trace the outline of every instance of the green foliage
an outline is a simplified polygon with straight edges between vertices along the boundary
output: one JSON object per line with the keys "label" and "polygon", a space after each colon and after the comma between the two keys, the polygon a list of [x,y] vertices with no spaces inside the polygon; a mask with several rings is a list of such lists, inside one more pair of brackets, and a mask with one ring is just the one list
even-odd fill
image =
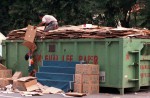
{"label": "green foliage", "polygon": [[150,7],[150,0],[143,0],[143,2],[142,2],[144,6],[144,8],[139,12],[141,13],[137,13],[137,15],[138,21],[137,19],[138,23],[137,21],[137,26],[144,27],[150,29],[150,9],[149,11]]}
{"label": "green foliage", "polygon": [[37,25],[40,21],[37,14],[40,12],[53,15],[58,19],[59,25],[78,25],[86,23],[99,24],[97,25],[111,26],[116,27],[118,20],[120,20],[122,24],[122,26],[127,27],[135,26],[144,27],[150,28],[150,1],[148,0],[142,0],[146,2],[144,2],[145,8],[137,12],[131,12],[132,8],[137,2],[142,1],[140,0],[41,0],[2,0],[0,4],[0,31],[6,35],[10,30],[15,29],[23,28],[27,26],[29,24],[33,25]]}

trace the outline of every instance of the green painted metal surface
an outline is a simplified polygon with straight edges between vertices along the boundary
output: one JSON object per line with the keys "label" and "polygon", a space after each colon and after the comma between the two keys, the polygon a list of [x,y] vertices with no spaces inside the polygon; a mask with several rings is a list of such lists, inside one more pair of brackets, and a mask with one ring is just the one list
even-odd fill
{"label": "green painted metal surface", "polygon": [[[136,39],[124,38],[126,39],[120,38],[117,38],[113,39],[68,39],[50,40],[36,41],[37,49],[34,55],[35,65],[38,70],[38,66],[41,66],[42,60],[56,60],[63,61],[85,61],[88,63],[92,63],[99,64],[100,66],[100,86],[103,87],[108,87],[117,88],[120,90],[120,94],[124,92],[124,88],[133,88],[133,90],[139,90],[141,86],[149,86],[150,84],[150,39]],[[13,73],[15,71],[22,71],[24,76],[28,74],[27,70],[28,62],[24,60],[24,56],[28,51],[28,49],[24,46],[22,44],[23,41],[17,40],[18,41],[5,40],[7,41],[3,41],[3,47],[2,47],[4,63],[7,67],[13,69]]]}

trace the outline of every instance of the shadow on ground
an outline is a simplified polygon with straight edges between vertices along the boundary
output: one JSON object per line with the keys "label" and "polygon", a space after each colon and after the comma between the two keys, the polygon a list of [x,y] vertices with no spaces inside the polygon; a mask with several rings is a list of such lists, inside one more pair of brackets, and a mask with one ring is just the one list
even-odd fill
{"label": "shadow on ground", "polygon": [[[149,93],[150,91],[150,87],[141,87],[139,91],[135,91],[131,89],[125,89],[124,94],[133,94],[145,92],[145,93]],[[118,89],[114,88],[109,88],[101,87],[100,89],[100,93],[107,93],[112,94],[116,94],[120,95],[120,93]]]}

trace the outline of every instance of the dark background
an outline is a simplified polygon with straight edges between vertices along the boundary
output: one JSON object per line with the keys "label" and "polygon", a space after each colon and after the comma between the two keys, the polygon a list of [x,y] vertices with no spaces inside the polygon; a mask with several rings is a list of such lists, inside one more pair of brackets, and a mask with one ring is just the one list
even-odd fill
{"label": "dark background", "polygon": [[45,14],[50,14],[54,16],[58,19],[59,25],[59,26],[66,25],[79,25],[87,23],[91,23],[96,25],[105,26],[109,26],[116,27],[118,22],[119,21],[120,21],[122,26],[125,27],[129,27],[146,28],[150,29],[150,0],[1,0],[0,5],[0,32],[1,32],[5,35],[7,35],[11,30],[23,28],[27,26],[29,24],[33,25],[37,25],[40,21],[37,14],[41,12]]}

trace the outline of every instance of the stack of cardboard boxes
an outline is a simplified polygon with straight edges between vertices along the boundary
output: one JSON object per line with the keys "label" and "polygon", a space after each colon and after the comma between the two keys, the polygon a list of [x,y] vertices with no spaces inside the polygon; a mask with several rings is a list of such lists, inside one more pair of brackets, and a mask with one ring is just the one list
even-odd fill
{"label": "stack of cardboard boxes", "polygon": [[76,64],[75,80],[74,87],[74,92],[83,93],[92,94],[99,93],[99,65],[91,64]]}

